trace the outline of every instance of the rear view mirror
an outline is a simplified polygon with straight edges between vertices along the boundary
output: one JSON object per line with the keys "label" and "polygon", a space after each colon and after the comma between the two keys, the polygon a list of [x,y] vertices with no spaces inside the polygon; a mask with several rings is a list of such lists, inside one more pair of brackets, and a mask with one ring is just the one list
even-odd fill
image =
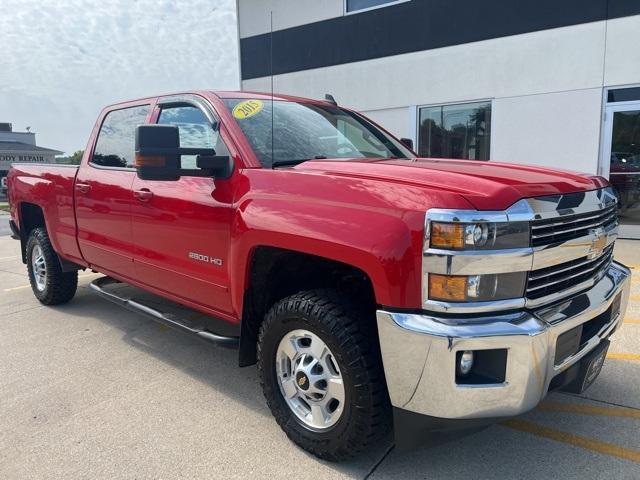
{"label": "rear view mirror", "polygon": [[[153,180],[174,181],[179,179],[182,175],[187,176],[229,178],[233,171],[233,162],[229,156],[218,156],[213,148],[180,148],[179,127],[172,125],[141,125],[136,128],[135,143],[135,165],[139,178],[146,180]],[[199,169],[181,169],[181,155],[197,155],[196,164]]]}
{"label": "rear view mirror", "polygon": [[413,152],[413,146],[414,148],[413,140],[409,138],[401,138],[400,141],[404,146],[408,148]]}

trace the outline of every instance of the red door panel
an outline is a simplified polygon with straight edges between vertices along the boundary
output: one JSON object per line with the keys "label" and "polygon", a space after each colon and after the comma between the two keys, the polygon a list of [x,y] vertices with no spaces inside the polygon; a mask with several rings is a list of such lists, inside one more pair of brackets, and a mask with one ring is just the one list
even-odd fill
{"label": "red door panel", "polygon": [[132,229],[135,246],[135,259],[136,277],[138,281],[190,301],[224,313],[231,313],[228,261],[230,227],[233,214],[231,196],[227,191],[229,180],[214,180],[210,178],[184,177],[177,181],[148,181],[136,178],[133,183]]}
{"label": "red door panel", "polygon": [[135,175],[135,171],[100,169],[87,166],[79,170],[75,188],[76,212],[78,231],[78,242],[84,258],[90,265],[127,277],[134,277],[132,232],[131,223],[131,205],[132,201],[131,188]]}

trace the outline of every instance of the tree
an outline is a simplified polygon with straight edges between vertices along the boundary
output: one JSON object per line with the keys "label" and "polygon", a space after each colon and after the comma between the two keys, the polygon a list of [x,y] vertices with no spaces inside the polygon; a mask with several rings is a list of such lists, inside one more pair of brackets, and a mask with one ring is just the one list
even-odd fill
{"label": "tree", "polygon": [[76,150],[72,155],[68,156],[56,157],[56,162],[58,163],[65,164],[80,165],[84,152],[83,150]]}

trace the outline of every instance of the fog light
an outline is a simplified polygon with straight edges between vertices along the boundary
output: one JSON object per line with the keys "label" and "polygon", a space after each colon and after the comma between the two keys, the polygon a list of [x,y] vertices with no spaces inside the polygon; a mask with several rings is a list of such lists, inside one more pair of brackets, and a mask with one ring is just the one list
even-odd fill
{"label": "fog light", "polygon": [[474,362],[474,355],[473,351],[464,351],[460,357],[458,365],[458,374],[465,376],[469,374],[473,366]]}

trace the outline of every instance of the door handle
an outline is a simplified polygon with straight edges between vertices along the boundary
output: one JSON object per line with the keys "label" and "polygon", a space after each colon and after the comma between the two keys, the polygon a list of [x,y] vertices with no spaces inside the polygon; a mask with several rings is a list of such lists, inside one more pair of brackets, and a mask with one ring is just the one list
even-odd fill
{"label": "door handle", "polygon": [[88,194],[91,190],[91,185],[87,184],[79,183],[78,182],[75,186],[78,191],[83,194]]}
{"label": "door handle", "polygon": [[135,198],[139,201],[143,202],[147,202],[151,200],[153,196],[153,192],[152,192],[148,189],[144,188],[146,189],[142,189],[133,191],[133,194]]}

